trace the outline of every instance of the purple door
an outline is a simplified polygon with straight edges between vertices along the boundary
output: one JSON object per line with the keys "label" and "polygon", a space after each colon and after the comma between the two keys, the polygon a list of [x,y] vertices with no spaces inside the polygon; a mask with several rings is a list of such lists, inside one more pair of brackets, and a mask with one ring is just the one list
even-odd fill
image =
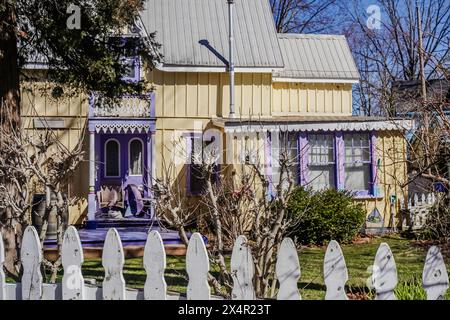
{"label": "purple door", "polygon": [[147,134],[100,134],[99,144],[100,152],[97,181],[98,187],[101,185],[121,185],[124,187],[129,184],[134,184],[138,186],[147,184],[147,169],[149,169],[147,155]]}

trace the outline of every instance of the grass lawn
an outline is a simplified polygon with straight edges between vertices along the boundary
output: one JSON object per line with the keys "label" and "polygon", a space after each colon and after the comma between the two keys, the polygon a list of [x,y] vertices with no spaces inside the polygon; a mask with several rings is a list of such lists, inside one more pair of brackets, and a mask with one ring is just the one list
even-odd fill
{"label": "grass lawn", "polygon": [[[405,282],[421,283],[422,272],[426,251],[420,247],[411,246],[410,241],[396,236],[388,237],[374,238],[369,243],[359,244],[343,245],[342,248],[346,261],[349,273],[349,278],[347,292],[367,292],[366,281],[370,274],[367,269],[373,262],[376,251],[381,242],[387,242],[393,252],[397,267],[400,288],[404,287],[402,298],[408,298],[408,292],[416,290],[421,297],[424,293],[418,286],[404,288]],[[323,261],[326,247],[308,247],[301,249],[299,255],[301,270],[301,277],[299,283],[299,287],[303,300],[323,299],[325,293],[325,288],[323,280]],[[186,292],[187,280],[184,257],[168,256],[166,273],[165,277],[170,291]],[[124,269],[124,276],[128,287],[143,288],[146,277],[142,264],[142,258],[127,259]],[[95,278],[100,283],[103,278],[103,270],[100,259],[92,259],[85,262],[83,266],[83,275],[87,278]],[[447,269],[450,270],[450,261],[447,261]],[[450,294],[447,292],[447,299],[450,299]],[[418,297],[416,292],[413,297]]]}

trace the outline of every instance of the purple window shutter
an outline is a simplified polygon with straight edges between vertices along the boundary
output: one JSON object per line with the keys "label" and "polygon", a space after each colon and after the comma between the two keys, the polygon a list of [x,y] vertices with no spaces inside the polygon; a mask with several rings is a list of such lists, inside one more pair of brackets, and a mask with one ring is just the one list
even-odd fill
{"label": "purple window shutter", "polygon": [[309,148],[306,132],[300,132],[298,138],[298,147],[299,145],[298,151],[300,154],[300,185],[305,186],[308,182],[308,172],[307,168],[308,164]]}
{"label": "purple window shutter", "polygon": [[345,147],[343,133],[341,132],[336,132],[335,146],[336,172],[336,179],[337,189],[340,190],[345,189]]}
{"label": "purple window shutter", "polygon": [[377,139],[376,133],[377,132],[373,131],[370,134],[370,144],[371,160],[372,168],[371,172],[372,182],[372,194],[375,196],[379,196],[380,192],[377,166],[378,160],[376,151]]}

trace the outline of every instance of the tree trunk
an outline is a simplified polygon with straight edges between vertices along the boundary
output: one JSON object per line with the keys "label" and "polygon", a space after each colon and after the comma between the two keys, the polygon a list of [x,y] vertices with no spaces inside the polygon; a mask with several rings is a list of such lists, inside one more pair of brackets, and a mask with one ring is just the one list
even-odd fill
{"label": "tree trunk", "polygon": [[[20,126],[20,93],[18,64],[17,33],[17,21],[16,10],[13,3],[7,0],[0,0],[0,152],[2,152],[4,143],[7,143],[9,133]],[[16,220],[10,208],[6,208],[0,212],[1,233],[5,244],[6,257],[5,266],[10,275],[18,276],[17,264],[20,245],[21,233],[21,222]],[[16,192],[14,185],[5,180],[5,184],[12,193]]]}
{"label": "tree trunk", "polygon": [[[18,58],[17,38],[16,34],[17,30],[17,19],[15,7],[6,0],[0,0],[0,29],[0,100],[1,104],[0,113],[0,123],[5,133],[15,129],[20,125],[20,90],[19,81]],[[2,136],[2,141],[4,140]]]}

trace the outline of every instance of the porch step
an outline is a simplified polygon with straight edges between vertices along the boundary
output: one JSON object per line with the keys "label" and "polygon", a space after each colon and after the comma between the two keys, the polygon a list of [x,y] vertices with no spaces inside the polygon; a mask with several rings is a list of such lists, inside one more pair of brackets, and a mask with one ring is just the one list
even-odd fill
{"label": "porch step", "polygon": [[[139,218],[131,218],[129,219],[114,219],[100,220],[96,220],[97,224],[97,228],[112,228],[133,227],[149,227],[152,225],[152,221],[151,219]],[[156,226],[158,222],[154,221],[153,221],[153,225]]]}

